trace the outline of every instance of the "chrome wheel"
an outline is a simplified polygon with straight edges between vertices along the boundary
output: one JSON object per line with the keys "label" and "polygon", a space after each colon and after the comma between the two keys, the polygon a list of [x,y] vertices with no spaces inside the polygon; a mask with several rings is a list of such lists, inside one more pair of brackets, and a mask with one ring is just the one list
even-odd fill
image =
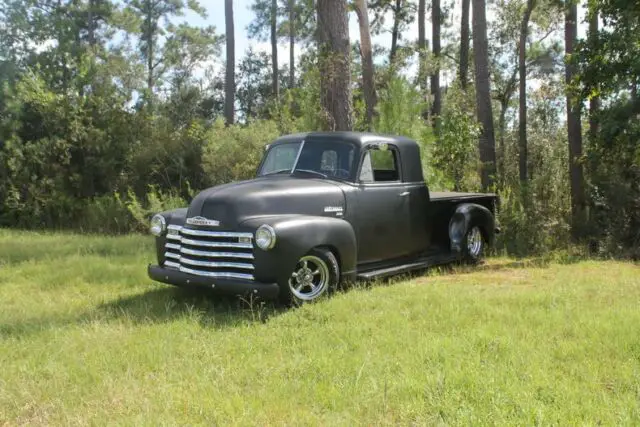
{"label": "chrome wheel", "polygon": [[288,281],[289,288],[292,295],[296,298],[303,301],[310,301],[316,299],[328,289],[329,285],[329,269],[326,263],[318,257],[313,255],[308,255],[301,258],[297,264],[291,276]]}
{"label": "chrome wheel", "polygon": [[476,225],[468,232],[467,239],[467,251],[469,256],[475,259],[479,257],[481,253],[483,245],[483,238],[480,230]]}

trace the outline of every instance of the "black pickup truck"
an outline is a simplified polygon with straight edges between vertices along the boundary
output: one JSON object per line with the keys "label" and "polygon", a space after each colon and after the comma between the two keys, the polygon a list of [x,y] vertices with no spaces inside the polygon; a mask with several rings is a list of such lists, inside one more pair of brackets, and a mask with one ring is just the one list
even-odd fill
{"label": "black pickup truck", "polygon": [[200,192],[187,208],[158,213],[151,219],[151,232],[156,238],[158,265],[148,265],[148,274],[154,280],[178,286],[204,286],[220,292],[242,295],[250,293],[296,303],[314,300],[336,288],[341,282],[387,276],[460,260],[476,261],[481,257],[486,245],[492,243],[496,229],[494,215],[497,196],[492,194],[430,192],[424,181],[419,146],[415,141],[402,137],[392,137],[366,133],[326,132],[283,136],[267,146],[255,179],[213,187]]}

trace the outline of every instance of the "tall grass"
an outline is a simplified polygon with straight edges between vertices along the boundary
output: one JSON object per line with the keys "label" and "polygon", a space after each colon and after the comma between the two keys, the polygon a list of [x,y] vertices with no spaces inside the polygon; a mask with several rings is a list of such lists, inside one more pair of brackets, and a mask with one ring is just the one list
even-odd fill
{"label": "tall grass", "polygon": [[152,283],[145,276],[146,263],[154,261],[150,237],[106,237],[0,231],[0,425],[89,424],[323,425],[436,424],[574,424],[637,425],[640,421],[640,267],[633,263],[587,261],[558,263],[493,259],[478,268],[460,268],[370,287],[362,285],[321,302],[293,310],[220,298]]}

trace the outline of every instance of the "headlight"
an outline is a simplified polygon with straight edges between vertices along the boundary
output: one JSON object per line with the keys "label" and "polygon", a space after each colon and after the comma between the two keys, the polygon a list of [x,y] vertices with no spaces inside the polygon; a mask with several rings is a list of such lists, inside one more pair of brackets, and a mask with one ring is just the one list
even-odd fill
{"label": "headlight", "polygon": [[150,233],[156,236],[161,236],[166,230],[166,222],[165,218],[161,215],[159,214],[155,214],[151,220],[150,227]]}
{"label": "headlight", "polygon": [[268,250],[274,247],[276,240],[276,234],[274,229],[270,226],[265,224],[260,226],[256,231],[255,236],[255,240],[258,247],[264,250]]}

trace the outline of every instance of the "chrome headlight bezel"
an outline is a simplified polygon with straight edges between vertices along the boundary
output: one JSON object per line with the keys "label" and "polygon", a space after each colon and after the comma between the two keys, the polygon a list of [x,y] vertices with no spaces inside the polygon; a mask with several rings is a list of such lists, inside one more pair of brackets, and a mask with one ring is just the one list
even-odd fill
{"label": "chrome headlight bezel", "polygon": [[255,242],[257,247],[263,250],[267,250],[271,249],[275,246],[276,242],[276,232],[272,226],[264,224],[257,228],[255,235]]}
{"label": "chrome headlight bezel", "polygon": [[167,229],[166,219],[161,214],[157,214],[152,217],[150,224],[150,233],[155,236],[159,237],[165,234]]}

